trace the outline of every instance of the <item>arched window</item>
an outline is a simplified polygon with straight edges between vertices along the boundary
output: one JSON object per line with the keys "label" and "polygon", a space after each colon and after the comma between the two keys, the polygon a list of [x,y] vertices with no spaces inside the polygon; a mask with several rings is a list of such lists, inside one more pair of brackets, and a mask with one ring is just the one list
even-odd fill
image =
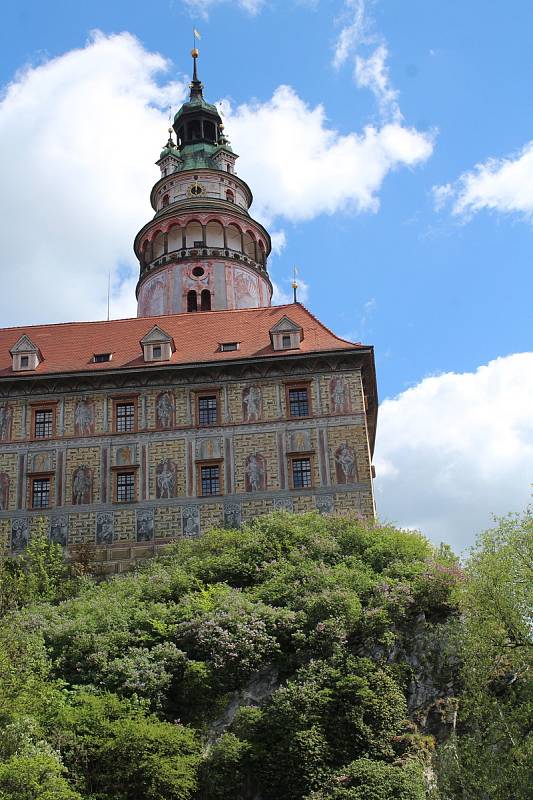
{"label": "arched window", "polygon": [[203,239],[203,232],[201,224],[195,221],[187,223],[186,234],[186,245],[188,248],[205,246]]}
{"label": "arched window", "polygon": [[201,291],[201,311],[211,311],[211,294],[209,290],[205,289]]}
{"label": "arched window", "polygon": [[162,199],[162,207],[165,207],[169,205],[169,195],[167,194],[165,194]]}
{"label": "arched window", "polygon": [[198,310],[197,305],[197,296],[196,291],[192,290],[187,293],[187,312],[195,312]]}
{"label": "arched window", "polygon": [[155,237],[153,241],[153,258],[159,258],[164,252],[164,236],[162,232],[158,232]]}
{"label": "arched window", "polygon": [[226,164],[226,169],[228,173],[231,173],[231,166],[230,164]]}
{"label": "arched window", "polygon": [[217,247],[222,248],[224,245],[224,233],[222,224],[213,220],[206,225],[206,243],[208,247]]}
{"label": "arched window", "polygon": [[255,239],[250,231],[247,231],[244,235],[243,239],[244,243],[244,251],[247,256],[253,260],[257,260],[256,255],[256,244]]}
{"label": "arched window", "polygon": [[235,202],[235,198],[234,194],[232,190],[228,189],[226,192],[226,200],[233,203]]}
{"label": "arched window", "polygon": [[227,229],[227,242],[228,248],[237,251],[241,252],[241,233],[238,227],[233,224],[230,224]]}

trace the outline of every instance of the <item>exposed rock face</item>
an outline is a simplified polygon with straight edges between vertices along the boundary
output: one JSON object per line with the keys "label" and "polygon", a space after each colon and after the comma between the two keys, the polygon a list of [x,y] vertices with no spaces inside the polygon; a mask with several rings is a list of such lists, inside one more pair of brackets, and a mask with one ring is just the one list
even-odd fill
{"label": "exposed rock face", "polygon": [[232,694],[229,702],[222,716],[210,725],[209,732],[209,742],[213,743],[228,729],[239,709],[244,706],[259,706],[266,700],[270,698],[280,685],[277,667],[269,666],[254,675],[243,689]]}

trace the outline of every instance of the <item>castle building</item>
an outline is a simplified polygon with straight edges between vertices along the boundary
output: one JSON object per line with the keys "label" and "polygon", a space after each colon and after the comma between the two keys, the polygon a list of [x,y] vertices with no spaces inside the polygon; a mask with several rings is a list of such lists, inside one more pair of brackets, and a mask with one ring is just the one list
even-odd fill
{"label": "castle building", "polygon": [[155,214],[136,236],[133,248],[140,263],[137,318],[102,322],[80,322],[0,329],[0,535],[8,550],[20,552],[43,516],[52,540],[67,547],[91,542],[104,571],[115,572],[182,536],[196,536],[210,526],[237,526],[257,515],[277,509],[374,515],[371,461],[376,428],[377,398],[373,348],[340,339],[298,302],[272,307],[272,285],[266,268],[271,246],[269,232],[249,214],[253,193],[235,171],[237,157],[225,135],[218,109],[205,101],[197,72],[198,51],[193,50],[194,70],[189,99],[175,115],[173,129],[157,163],[162,174],[150,193]]}

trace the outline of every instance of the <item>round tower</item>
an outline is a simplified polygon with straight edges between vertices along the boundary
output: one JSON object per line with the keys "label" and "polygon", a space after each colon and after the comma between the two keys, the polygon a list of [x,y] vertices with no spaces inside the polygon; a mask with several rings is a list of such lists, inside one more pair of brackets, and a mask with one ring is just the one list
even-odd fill
{"label": "round tower", "polygon": [[253,198],[248,185],[235,174],[236,155],[225,135],[221,118],[216,107],[206,102],[203,96],[203,86],[197,75],[198,49],[193,49],[193,79],[190,85],[190,97],[174,117],[175,144],[169,127],[169,138],[157,162],[162,174],[151,191],[151,203],[156,215],[137,234],[134,244],[135,253],[140,263],[140,276],[137,286],[138,316],[156,316],[173,313],[261,307],[271,305],[272,287],[266,267],[271,248],[270,234],[248,214]]}

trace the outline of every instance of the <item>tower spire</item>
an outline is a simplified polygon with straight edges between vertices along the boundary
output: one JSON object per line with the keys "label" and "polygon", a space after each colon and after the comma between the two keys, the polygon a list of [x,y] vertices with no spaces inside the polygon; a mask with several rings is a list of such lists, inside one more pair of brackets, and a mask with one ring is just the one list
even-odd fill
{"label": "tower spire", "polygon": [[190,84],[190,100],[192,101],[197,98],[199,99],[203,98],[203,85],[198,78],[197,66],[197,62],[199,55],[199,50],[195,47],[191,50],[191,54],[193,59],[193,78]]}

